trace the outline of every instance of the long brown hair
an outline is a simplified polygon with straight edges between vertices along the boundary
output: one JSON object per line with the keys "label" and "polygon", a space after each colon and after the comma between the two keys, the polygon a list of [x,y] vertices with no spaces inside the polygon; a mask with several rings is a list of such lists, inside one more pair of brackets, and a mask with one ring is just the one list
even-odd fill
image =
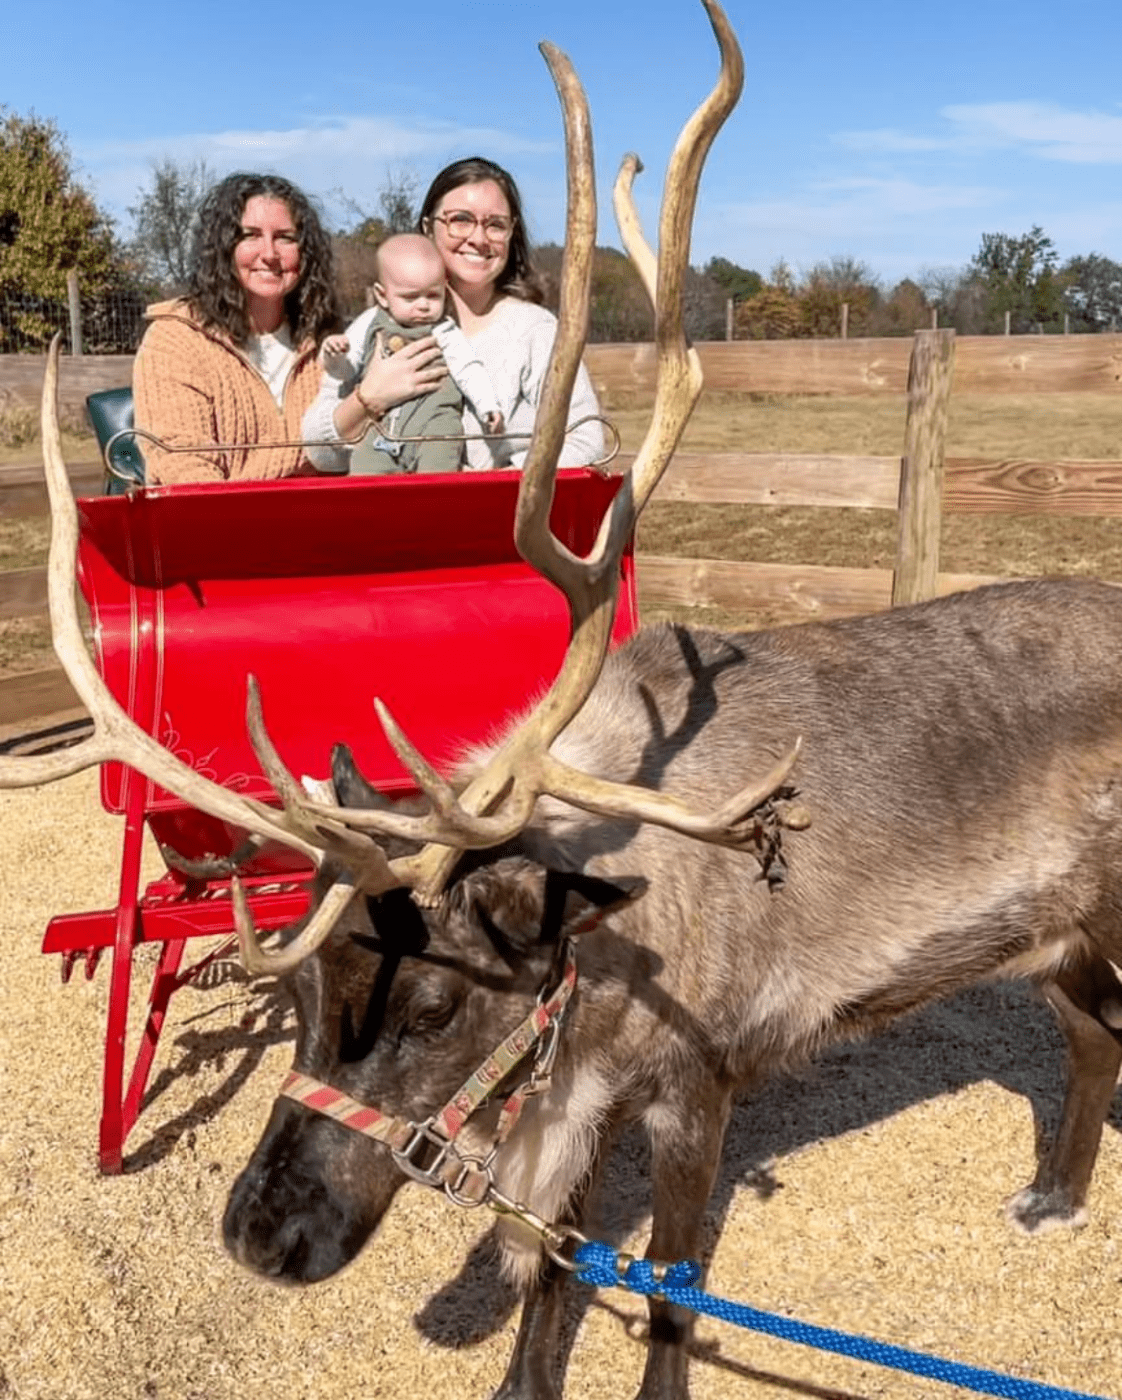
{"label": "long brown hair", "polygon": [[205,325],[224,331],[236,344],[244,344],[250,332],[243,289],[234,270],[234,251],[240,238],[246,203],[257,195],[285,203],[295,227],[300,255],[300,279],[295,289],[285,298],[285,314],[297,346],[310,337],[317,341],[339,325],[331,243],[310,200],[293,183],[277,175],[233,173],[211,187],[200,208],[193,244],[187,296]]}
{"label": "long brown hair", "polygon": [[433,215],[446,195],[465,185],[492,181],[499,186],[510,208],[513,223],[506,264],[495,284],[496,290],[539,305],[544,299],[544,288],[532,263],[520,196],[514,179],[504,168],[489,160],[477,156],[459,160],[442,169],[433,180],[422,203],[416,229],[427,237],[430,233]]}

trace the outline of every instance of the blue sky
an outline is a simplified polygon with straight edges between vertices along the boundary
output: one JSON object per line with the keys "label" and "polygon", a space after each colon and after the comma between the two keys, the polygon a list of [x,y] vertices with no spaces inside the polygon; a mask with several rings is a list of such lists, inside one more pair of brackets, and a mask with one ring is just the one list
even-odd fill
{"label": "blue sky", "polygon": [[[549,38],[571,56],[591,100],[601,194],[600,241],[618,246],[608,191],[621,155],[635,149],[647,167],[637,190],[645,224],[653,231],[663,169],[678,127],[707,88],[717,62],[711,32],[697,0],[430,0],[423,4],[195,3],[60,0],[18,33],[9,23],[0,55],[0,102],[16,112],[54,118],[67,138],[82,178],[127,235],[128,211],[158,158],[205,159],[220,174],[236,168],[278,170],[318,196],[333,226],[348,222],[338,191],[373,213],[388,172],[413,172],[421,189],[447,160],[480,152],[510,167],[524,192],[532,238],[556,241],[563,228],[563,153],[556,97],[535,44]],[[691,256],[696,265],[717,254],[765,273],[782,257],[798,271],[838,254],[859,258],[888,284],[931,268],[959,267],[971,259],[983,232],[1021,233],[1041,224],[1063,256],[1097,251],[1122,262],[1122,5],[1118,1],[946,0],[939,6],[793,0],[781,5],[727,0],[748,67],[745,95],[713,151],[703,182]]]}

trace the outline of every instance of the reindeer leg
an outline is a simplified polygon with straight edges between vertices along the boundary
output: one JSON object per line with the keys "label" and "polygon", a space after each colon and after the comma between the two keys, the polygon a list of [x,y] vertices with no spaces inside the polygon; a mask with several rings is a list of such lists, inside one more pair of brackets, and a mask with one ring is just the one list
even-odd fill
{"label": "reindeer leg", "polygon": [[559,1377],[558,1347],[564,1308],[566,1272],[551,1260],[547,1260],[542,1270],[524,1294],[519,1331],[506,1373],[492,1400],[560,1400],[562,1393]]}
{"label": "reindeer leg", "polygon": [[[705,1211],[714,1185],[731,1108],[732,1089],[711,1080],[706,1083],[687,1086],[694,1093],[672,1105],[659,1104],[657,1126],[651,1126],[652,1150],[653,1221],[646,1257],[670,1263],[698,1256]],[[650,1299],[650,1329],[647,1360],[637,1400],[689,1400],[687,1345],[692,1332],[693,1315],[688,1310],[654,1298]]]}
{"label": "reindeer leg", "polygon": [[[541,1270],[524,1292],[519,1329],[504,1379],[490,1400],[561,1400],[565,1360],[573,1338],[564,1338],[565,1285],[570,1273],[546,1257]],[[614,1123],[602,1132],[594,1154],[558,1223],[579,1226],[587,1203],[600,1177],[607,1150],[616,1130]]]}
{"label": "reindeer leg", "polygon": [[1108,961],[1095,957],[1057,975],[1044,989],[1066,1039],[1068,1048],[1068,1075],[1059,1128],[1051,1148],[1042,1156],[1034,1182],[1010,1199],[1006,1210],[1010,1220],[1026,1233],[1061,1227],[1076,1228],[1086,1222],[1085,1197],[1122,1062],[1122,1031],[1104,1022],[1104,1012],[1113,1019],[1122,1001],[1122,986]]}

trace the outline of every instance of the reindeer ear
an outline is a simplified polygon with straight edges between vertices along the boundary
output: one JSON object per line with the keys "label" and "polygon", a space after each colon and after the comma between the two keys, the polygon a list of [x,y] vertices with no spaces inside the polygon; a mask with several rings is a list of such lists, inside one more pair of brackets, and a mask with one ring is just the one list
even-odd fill
{"label": "reindeer ear", "polygon": [[511,962],[526,955],[536,946],[557,944],[562,938],[582,935],[594,929],[609,913],[641,895],[647,887],[646,879],[626,877],[613,881],[582,873],[548,869],[524,857],[506,857],[472,872],[465,881],[467,900],[502,956]]}
{"label": "reindeer ear", "polygon": [[563,937],[575,937],[592,931],[609,914],[644,894],[649,884],[644,877],[621,877],[612,882],[587,874],[549,870],[546,875],[544,904],[541,926],[541,940],[551,942]]}
{"label": "reindeer ear", "polygon": [[340,805],[347,808],[384,810],[392,804],[365,779],[358,769],[349,746],[339,743],[333,747],[331,758],[331,773],[336,795]]}

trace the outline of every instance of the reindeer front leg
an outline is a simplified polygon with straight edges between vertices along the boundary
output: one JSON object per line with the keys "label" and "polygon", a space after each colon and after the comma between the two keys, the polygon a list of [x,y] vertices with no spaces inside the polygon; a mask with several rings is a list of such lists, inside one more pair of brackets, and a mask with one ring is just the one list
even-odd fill
{"label": "reindeer front leg", "polygon": [[1011,1198],[1006,1209],[1009,1219],[1026,1233],[1061,1227],[1079,1227],[1086,1219],[1084,1204],[1102,1133],[1122,1064],[1122,1032],[1103,1021],[1104,1010],[1113,1017],[1122,1001],[1122,986],[1107,960],[1098,958],[1064,971],[1043,989],[1066,1038],[1068,1051],[1068,1075],[1060,1122],[1053,1144],[1041,1158],[1034,1182]]}
{"label": "reindeer front leg", "polygon": [[[570,1272],[545,1256],[541,1269],[524,1291],[519,1329],[506,1374],[491,1400],[561,1400],[562,1390],[559,1378],[564,1374],[565,1366],[562,1354],[562,1323],[564,1315],[565,1287]],[[558,1220],[558,1224],[579,1226],[602,1170],[606,1149],[615,1132],[614,1122],[602,1132],[593,1155],[571,1195],[568,1205]]]}
{"label": "reindeer front leg", "polygon": [[[646,1258],[672,1263],[698,1256],[705,1212],[715,1180],[731,1108],[732,1088],[710,1080],[689,1085],[692,1095],[657,1107],[657,1123],[648,1120],[652,1146],[653,1222]],[[650,1331],[646,1366],[636,1400],[689,1400],[687,1345],[692,1333],[692,1313],[654,1297],[650,1301]]]}
{"label": "reindeer front leg", "polygon": [[547,1260],[542,1270],[524,1294],[520,1324],[513,1352],[503,1380],[491,1400],[560,1400],[562,1392],[557,1378],[561,1369],[558,1354],[564,1299],[565,1270],[551,1260]]}

